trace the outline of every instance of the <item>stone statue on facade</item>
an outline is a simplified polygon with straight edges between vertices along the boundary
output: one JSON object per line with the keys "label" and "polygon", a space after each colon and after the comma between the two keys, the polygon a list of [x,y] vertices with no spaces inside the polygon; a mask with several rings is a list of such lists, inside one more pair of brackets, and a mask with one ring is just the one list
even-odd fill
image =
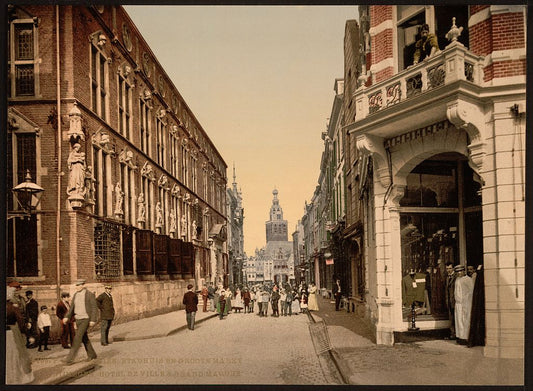
{"label": "stone statue on facade", "polygon": [[83,200],[85,195],[85,153],[81,151],[81,146],[79,143],[75,143],[68,157],[67,163],[69,170],[69,175],[67,189],[67,193],[69,196],[69,200]]}
{"label": "stone statue on facade", "polygon": [[156,207],[156,222],[155,226],[158,231],[159,234],[163,225],[163,218],[161,202],[157,202]]}
{"label": "stone statue on facade", "polygon": [[85,171],[85,201],[87,205],[94,205],[95,203],[95,185],[94,187],[95,179],[92,170],[92,166],[87,166],[86,170]]}
{"label": "stone statue on facade", "polygon": [[186,218],[184,214],[181,219],[181,235],[183,239],[184,237],[185,239],[187,230],[186,223]]}
{"label": "stone statue on facade", "polygon": [[120,217],[124,215],[123,206],[123,201],[125,193],[123,192],[119,180],[119,182],[116,183],[114,191],[115,193],[115,208],[114,212],[115,216]]}
{"label": "stone statue on facade", "polygon": [[176,223],[176,213],[174,208],[172,209],[171,210],[169,216],[169,231],[171,234],[175,234],[177,230]]}
{"label": "stone statue on facade", "polygon": [[192,237],[193,239],[197,239],[197,225],[196,220],[193,220],[192,225]]}
{"label": "stone statue on facade", "polygon": [[140,224],[144,224],[146,220],[146,209],[144,197],[144,193],[140,193],[137,200],[138,210],[138,215],[137,222]]}

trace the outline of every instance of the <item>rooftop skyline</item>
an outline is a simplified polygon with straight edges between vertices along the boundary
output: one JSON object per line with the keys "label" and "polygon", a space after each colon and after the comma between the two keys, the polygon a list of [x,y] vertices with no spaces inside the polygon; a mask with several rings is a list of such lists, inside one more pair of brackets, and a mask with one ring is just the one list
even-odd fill
{"label": "rooftop skyline", "polygon": [[228,166],[228,186],[233,182],[233,163],[238,187],[242,191],[244,214],[244,246],[247,254],[251,255],[266,244],[265,224],[269,219],[273,188],[277,189],[279,201],[288,224],[289,240],[304,211],[305,202],[310,200],[317,184],[323,145],[320,135],[325,130],[335,96],[334,81],[344,75],[343,42],[346,19],[358,19],[356,6],[126,6],[126,10]]}

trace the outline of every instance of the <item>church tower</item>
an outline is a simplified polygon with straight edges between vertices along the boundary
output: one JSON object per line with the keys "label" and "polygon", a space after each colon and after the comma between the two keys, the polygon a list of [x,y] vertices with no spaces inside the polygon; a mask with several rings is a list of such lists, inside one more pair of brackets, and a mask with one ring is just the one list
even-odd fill
{"label": "church tower", "polygon": [[270,211],[270,220],[266,222],[266,239],[267,243],[271,241],[288,241],[288,227],[287,220],[283,220],[283,213],[282,209],[279,204],[279,201],[277,197],[278,191],[274,188],[273,193],[274,197],[272,203]]}

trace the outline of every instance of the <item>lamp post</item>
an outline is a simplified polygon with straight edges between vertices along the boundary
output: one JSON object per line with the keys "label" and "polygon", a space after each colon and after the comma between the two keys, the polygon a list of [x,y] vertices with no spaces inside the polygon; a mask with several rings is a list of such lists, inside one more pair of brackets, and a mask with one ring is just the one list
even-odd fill
{"label": "lamp post", "polygon": [[13,211],[8,214],[8,219],[19,217],[29,218],[35,211],[40,202],[42,194],[45,191],[42,187],[33,182],[29,170],[27,170],[26,173],[25,181],[13,187],[12,191],[19,206],[20,210]]}

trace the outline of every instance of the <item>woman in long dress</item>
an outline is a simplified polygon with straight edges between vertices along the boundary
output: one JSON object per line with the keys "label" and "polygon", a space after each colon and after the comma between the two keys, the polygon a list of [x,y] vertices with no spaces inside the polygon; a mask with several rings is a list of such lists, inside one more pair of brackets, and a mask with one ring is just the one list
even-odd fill
{"label": "woman in long dress", "polygon": [[308,294],[309,292],[308,299],[308,310],[311,311],[318,311],[319,309],[317,299],[317,288],[315,284],[311,282],[309,289]]}
{"label": "woman in long dress", "polygon": [[233,298],[232,303],[232,310],[236,310],[235,311],[240,313],[240,312],[243,308],[243,304],[241,292],[239,288],[236,289],[234,300]]}
{"label": "woman in long dress", "polygon": [[24,327],[24,320],[18,308],[14,305],[12,300],[15,288],[7,287],[6,304],[6,384],[26,384],[31,383],[34,379],[34,375],[31,366],[31,360],[25,345],[26,341],[22,335],[21,331]]}

